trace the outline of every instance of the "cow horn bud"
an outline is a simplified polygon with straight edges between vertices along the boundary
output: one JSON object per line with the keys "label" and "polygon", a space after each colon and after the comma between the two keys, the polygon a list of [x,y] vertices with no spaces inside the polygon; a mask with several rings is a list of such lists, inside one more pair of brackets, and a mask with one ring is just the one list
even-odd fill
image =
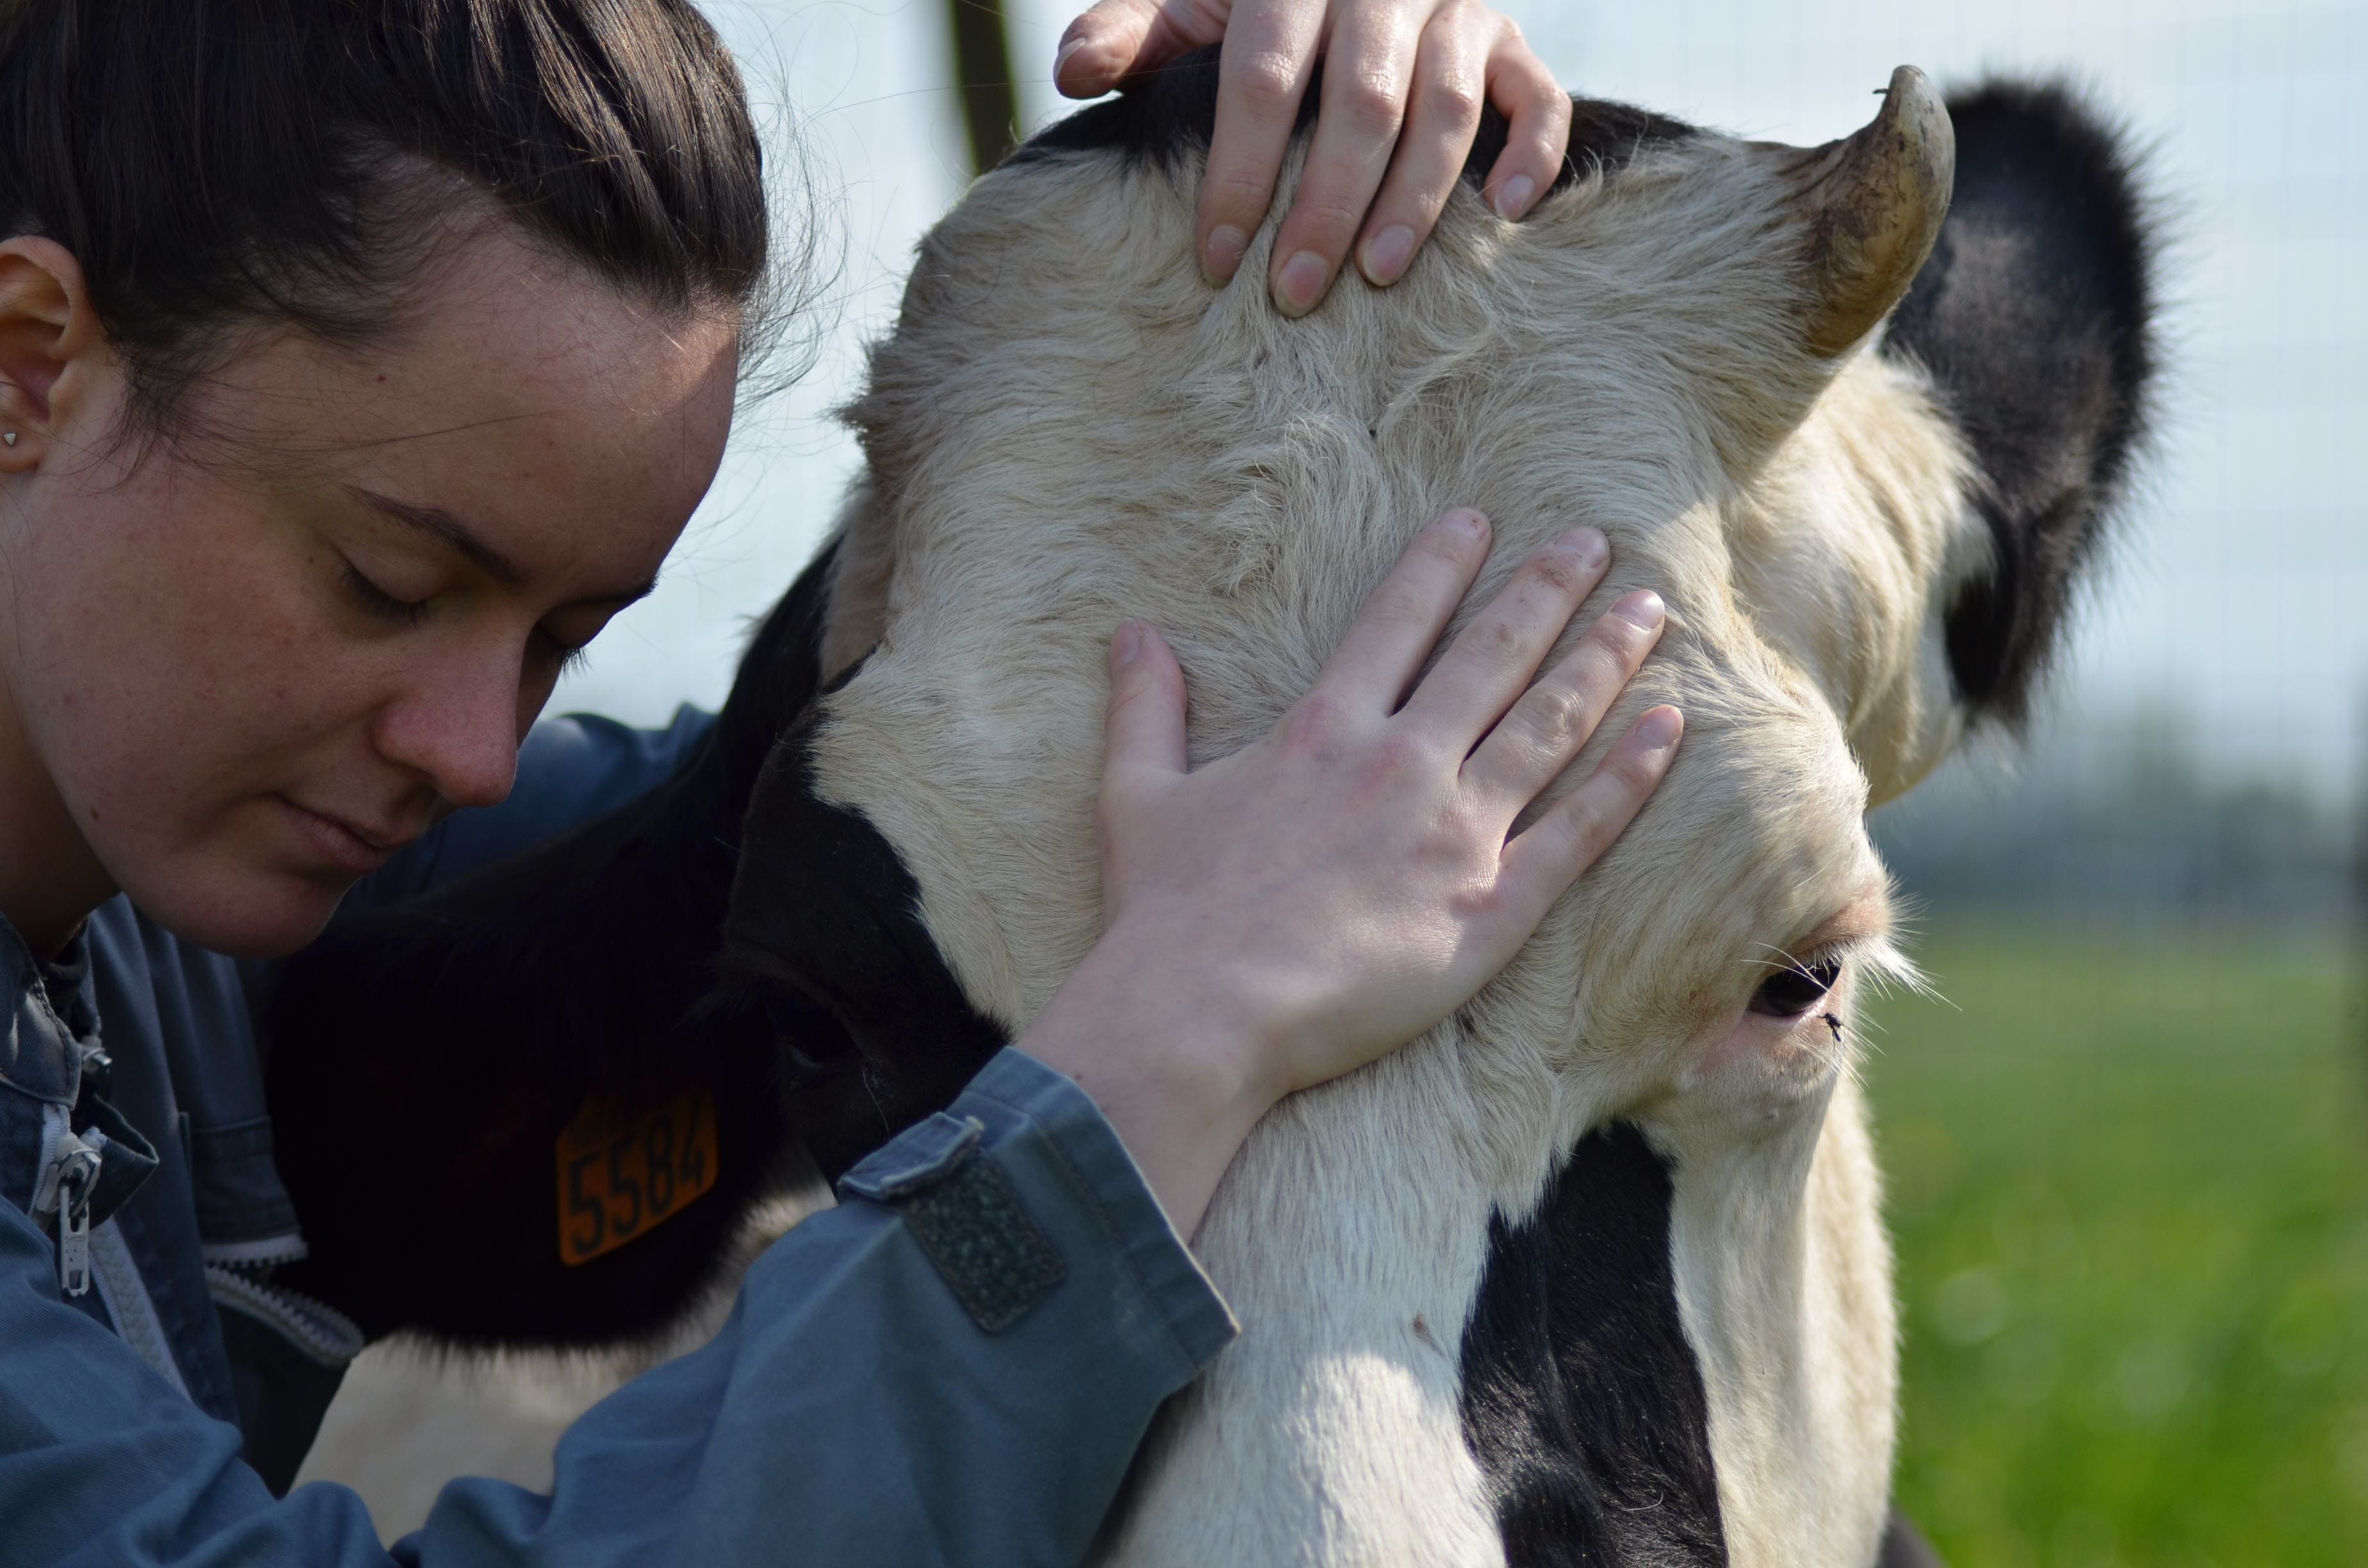
{"label": "cow horn bud", "polygon": [[1953,131],[1945,108],[1922,71],[1903,65],[1894,73],[1881,109],[1873,122],[1850,137],[1803,153],[1786,172],[1797,184],[1811,229],[1810,265],[1815,293],[1807,324],[1807,345],[1819,358],[1838,357],[1864,336],[1906,293],[1938,236],[1951,198],[1954,171]]}

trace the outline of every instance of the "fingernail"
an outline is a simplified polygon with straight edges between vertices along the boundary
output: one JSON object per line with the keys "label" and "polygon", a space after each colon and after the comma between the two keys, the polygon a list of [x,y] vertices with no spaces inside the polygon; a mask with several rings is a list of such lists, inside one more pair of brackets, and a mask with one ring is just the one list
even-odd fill
{"label": "fingernail", "polygon": [[1064,41],[1058,50],[1053,74],[1057,78],[1068,61],[1090,41],[1087,37],[1079,36]]}
{"label": "fingernail", "polygon": [[1445,515],[1440,520],[1441,525],[1454,529],[1476,540],[1486,535],[1488,526],[1485,516],[1475,510],[1465,508],[1456,510]]}
{"label": "fingernail", "polygon": [[1115,667],[1123,667],[1133,663],[1141,653],[1143,640],[1141,623],[1131,620],[1121,623],[1114,634],[1112,648],[1112,663]]}
{"label": "fingernail", "polygon": [[1583,527],[1565,535],[1559,542],[1562,547],[1577,556],[1583,563],[1591,568],[1601,565],[1608,558],[1609,551],[1608,542],[1600,531],[1590,527]]}
{"label": "fingernail", "polygon": [[1215,285],[1221,285],[1229,280],[1237,269],[1247,244],[1247,236],[1238,228],[1229,225],[1221,225],[1212,231],[1203,244],[1201,262],[1205,280]]}
{"label": "fingernail", "polygon": [[1369,279],[1378,285],[1386,285],[1395,281],[1404,273],[1414,253],[1415,244],[1413,232],[1404,225],[1394,225],[1373,235],[1364,245],[1360,260],[1361,269]]}
{"label": "fingernail", "polygon": [[1498,186],[1494,198],[1494,209],[1500,217],[1509,221],[1520,218],[1527,210],[1535,191],[1535,183],[1527,175],[1515,175]]}
{"label": "fingernail", "polygon": [[1321,297],[1328,279],[1329,268],[1323,259],[1312,253],[1302,251],[1288,259],[1276,278],[1274,295],[1277,305],[1287,314],[1299,317],[1313,309]]}
{"label": "fingernail", "polygon": [[1672,744],[1679,737],[1682,725],[1680,711],[1674,707],[1664,705],[1653,709],[1641,718],[1635,730],[1640,742],[1648,747],[1657,749]]}
{"label": "fingernail", "polygon": [[1665,606],[1659,596],[1651,590],[1645,590],[1624,597],[1612,607],[1612,612],[1641,629],[1650,631],[1658,628],[1666,618]]}

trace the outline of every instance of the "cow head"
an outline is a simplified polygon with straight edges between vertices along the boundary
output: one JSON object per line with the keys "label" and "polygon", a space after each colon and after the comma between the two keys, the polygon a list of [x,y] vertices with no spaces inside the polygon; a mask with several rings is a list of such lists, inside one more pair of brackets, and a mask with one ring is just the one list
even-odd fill
{"label": "cow head", "polygon": [[1386,292],[1348,279],[1307,319],[1283,320],[1258,291],[1269,227],[1229,289],[1208,292],[1191,263],[1194,202],[1214,82],[1206,60],[1054,128],[985,178],[928,237],[854,419],[870,460],[846,517],[823,650],[840,683],[775,758],[752,808],[729,933],[735,964],[854,1047],[860,1093],[813,1063],[808,1130],[827,1165],[950,1094],[997,1039],[1026,1025],[1099,934],[1094,822],[1106,635],[1128,615],[1158,624],[1189,673],[1196,757],[1247,744],[1303,692],[1412,532],[1450,506],[1476,505],[1496,525],[1490,592],[1531,547],[1591,522],[1615,552],[1595,604],[1651,585],[1670,606],[1669,630],[1604,734],[1649,703],[1678,703],[1689,737],[1666,785],[1495,983],[1406,1051],[1278,1108],[1235,1162],[1195,1245],[1246,1325],[1242,1341],[1162,1418],[1105,1546],[1125,1562],[1868,1562],[1884,1528],[1892,1437],[1895,1327],[1873,1169],[1850,1064],[1868,987],[1907,973],[1864,812],[1921,778],[1971,725],[2019,718],[2136,434],[2147,372],[2146,253],[2125,164],[2064,94],[1995,87],[1946,110],[1918,73],[1902,70],[1864,131],[1818,150],[1745,143],[1613,106],[1580,103],[1570,175],[1526,222],[1504,223],[1463,190],[1407,277]]}

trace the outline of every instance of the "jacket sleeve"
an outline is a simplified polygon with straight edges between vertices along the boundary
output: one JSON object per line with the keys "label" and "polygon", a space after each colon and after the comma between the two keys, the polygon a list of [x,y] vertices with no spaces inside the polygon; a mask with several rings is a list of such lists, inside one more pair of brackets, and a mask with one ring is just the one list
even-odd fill
{"label": "jacket sleeve", "polygon": [[[1163,1217],[1114,1133],[1082,1091],[1053,1070],[1007,1049],[948,1110],[907,1131],[842,1178],[842,1205],[799,1224],[751,1268],[726,1326],[710,1345],[635,1380],[587,1413],[560,1442],[550,1495],[476,1477],[449,1484],[423,1528],[394,1545],[393,1561],[417,1568],[476,1568],[521,1563],[997,1565],[1076,1563],[1087,1549],[1158,1404],[1206,1367],[1235,1332],[1229,1313]],[[0,1559],[3,1565],[385,1564],[359,1497],[338,1486],[310,1484],[278,1503],[237,1460],[238,1434],[175,1396],[120,1342],[46,1291],[49,1247],[27,1220],[10,1210],[0,1241]]]}
{"label": "jacket sleeve", "polygon": [[684,766],[712,729],[716,716],[684,704],[664,728],[643,732],[598,715],[574,714],[536,723],[520,747],[516,778],[509,795],[497,806],[457,812],[349,892],[338,909],[341,916],[409,899],[626,803],[653,789]]}

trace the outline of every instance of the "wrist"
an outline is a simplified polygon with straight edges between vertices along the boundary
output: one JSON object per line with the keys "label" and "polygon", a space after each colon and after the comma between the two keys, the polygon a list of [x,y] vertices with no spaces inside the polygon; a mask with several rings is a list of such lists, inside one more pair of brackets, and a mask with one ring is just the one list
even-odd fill
{"label": "wrist", "polygon": [[1173,970],[1107,940],[1089,956],[1016,1043],[1017,1048],[1068,1076],[1094,1100],[1122,1141],[1178,1231],[1189,1237],[1224,1168],[1256,1123],[1284,1092],[1272,1072],[1276,1055],[1224,999],[1197,994],[1198,987],[1177,984]]}
{"label": "wrist", "polygon": [[1252,1122],[1287,1091],[1273,1079],[1278,1053],[1227,998],[1205,985],[1185,981],[1155,957],[1106,939],[1080,965],[1027,1030],[1027,1048],[1078,1080],[1098,1079],[1115,1092],[1121,1082],[1176,1109],[1212,1122],[1246,1115]]}

